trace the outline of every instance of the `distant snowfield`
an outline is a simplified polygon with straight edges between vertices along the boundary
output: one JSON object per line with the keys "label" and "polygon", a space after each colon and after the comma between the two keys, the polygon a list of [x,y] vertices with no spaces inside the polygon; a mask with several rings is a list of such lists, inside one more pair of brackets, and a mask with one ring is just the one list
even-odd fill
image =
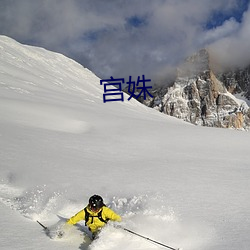
{"label": "distant snowfield", "polygon": [[133,100],[121,102],[102,103],[103,87],[95,75],[75,62],[61,55],[39,48],[22,45],[7,37],[0,36],[0,195],[1,226],[0,249],[80,249],[101,250],[108,249],[132,250],[140,249],[147,250],[164,248],[109,225],[101,233],[99,239],[91,243],[84,233],[86,229],[83,222],[69,229],[63,239],[50,239],[36,222],[37,219],[53,229],[57,224],[64,223],[58,216],[68,218],[83,208],[87,204],[89,196],[96,193],[102,195],[107,205],[123,217],[122,226],[145,236],[175,248],[180,247],[186,250],[210,250],[214,249],[227,250],[249,250],[250,246],[250,179],[249,132],[200,127],[191,125],[148,108]]}

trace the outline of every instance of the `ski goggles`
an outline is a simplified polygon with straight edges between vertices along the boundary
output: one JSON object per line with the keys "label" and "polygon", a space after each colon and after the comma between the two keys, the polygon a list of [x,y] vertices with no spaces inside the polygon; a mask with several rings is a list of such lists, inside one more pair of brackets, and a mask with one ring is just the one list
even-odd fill
{"label": "ski goggles", "polygon": [[89,207],[91,211],[96,212],[100,210],[102,208],[100,208],[96,206],[90,205]]}

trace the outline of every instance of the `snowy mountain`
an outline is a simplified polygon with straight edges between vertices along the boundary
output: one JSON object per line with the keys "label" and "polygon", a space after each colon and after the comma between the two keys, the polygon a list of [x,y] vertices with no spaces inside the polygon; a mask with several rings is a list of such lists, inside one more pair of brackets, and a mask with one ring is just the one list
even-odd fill
{"label": "snowy mountain", "polygon": [[0,36],[0,201],[1,222],[0,248],[6,250],[21,249],[33,249],[132,250],[140,249],[148,250],[164,248],[109,224],[103,229],[98,239],[91,243],[85,233],[84,222],[67,230],[63,239],[49,239],[35,220],[39,220],[52,229],[65,222],[57,216],[68,218],[86,206],[90,196],[96,193],[102,195],[106,204],[123,217],[122,226],[174,248],[180,247],[186,250],[233,250],[237,249],[248,250],[250,245],[249,234],[250,203],[249,198],[250,193],[249,148],[250,134],[241,131],[217,129],[195,126],[165,115],[134,100],[103,103],[103,89],[98,78],[90,71],[65,56],[36,47],[25,46],[7,37]]}
{"label": "snowy mountain", "polygon": [[[156,87],[154,91],[154,98],[145,102],[145,104],[154,108],[164,113],[198,125],[213,127],[244,129],[249,129],[250,125],[250,109],[247,103],[249,95],[249,69],[223,72],[214,72],[213,62],[212,64],[208,50],[203,49],[190,57],[178,68],[177,77],[171,87]],[[232,94],[238,94],[237,96]]]}

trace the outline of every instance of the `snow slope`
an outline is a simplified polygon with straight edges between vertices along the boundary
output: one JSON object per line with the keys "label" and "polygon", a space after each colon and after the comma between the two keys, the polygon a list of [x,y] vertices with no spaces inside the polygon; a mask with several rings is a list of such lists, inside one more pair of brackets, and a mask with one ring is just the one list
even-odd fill
{"label": "snow slope", "polygon": [[250,136],[248,132],[199,127],[191,125],[148,108],[133,100],[122,102],[102,103],[103,87],[95,75],[75,62],[61,55],[39,48],[22,45],[7,37],[0,36],[0,198],[1,224],[0,249],[81,249],[100,250],[109,249],[134,250],[141,249],[146,250],[163,249],[157,245],[109,225],[102,232],[99,239],[91,244],[84,234],[85,229],[83,223],[69,229],[63,239],[51,239],[45,235],[41,227],[36,223],[36,219],[53,228],[59,220],[58,215],[67,218],[79,211],[87,204],[89,196],[96,193],[102,195],[107,205],[113,209],[123,217],[122,226],[172,247],[180,247],[186,250],[232,250],[238,249],[245,250],[250,249],[250,200],[250,182],[249,149]]}

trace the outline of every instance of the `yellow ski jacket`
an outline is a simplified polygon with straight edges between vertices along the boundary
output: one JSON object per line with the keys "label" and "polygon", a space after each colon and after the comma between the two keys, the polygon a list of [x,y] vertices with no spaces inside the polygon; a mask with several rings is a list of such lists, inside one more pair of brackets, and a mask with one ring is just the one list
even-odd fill
{"label": "yellow ski jacket", "polygon": [[[89,216],[88,221],[85,221],[86,224],[92,233],[95,233],[107,223],[103,222],[109,220],[121,222],[121,217],[112,210],[109,208],[105,206],[103,206],[99,211],[95,212],[91,211],[88,207],[85,208],[89,214]],[[83,209],[73,216],[67,221],[67,225],[68,224],[74,225],[75,224],[81,220],[85,220],[85,210]],[[100,213],[101,210],[101,217],[103,220],[105,221],[103,221],[98,218],[98,216]]]}

